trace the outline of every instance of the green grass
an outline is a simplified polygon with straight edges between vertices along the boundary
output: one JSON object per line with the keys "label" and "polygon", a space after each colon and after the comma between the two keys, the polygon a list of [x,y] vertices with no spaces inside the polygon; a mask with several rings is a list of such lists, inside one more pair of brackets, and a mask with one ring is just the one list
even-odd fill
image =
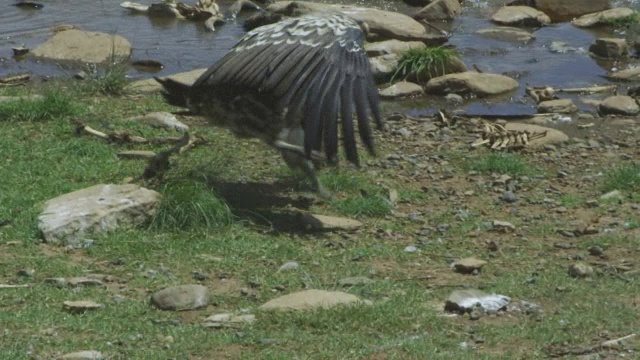
{"label": "green grass", "polygon": [[497,153],[493,152],[478,156],[477,158],[472,158],[467,160],[466,167],[470,170],[477,171],[483,173],[487,173],[504,174],[512,176],[530,175],[535,173],[535,169],[532,168],[521,155],[506,153]]}
{"label": "green grass", "polygon": [[80,115],[86,112],[86,107],[74,101],[70,94],[59,89],[49,88],[38,98],[31,99],[27,98],[13,101],[0,102],[0,122],[7,121],[31,121],[38,122],[59,120]]}
{"label": "green grass", "polygon": [[632,26],[640,23],[640,15],[638,12],[634,12],[634,13],[628,16],[620,18],[612,19],[608,19],[607,22],[609,25],[618,28],[623,28]]}
{"label": "green grass", "polygon": [[[522,206],[520,214],[510,213],[491,191],[463,197],[464,191],[474,187],[477,180],[490,181],[492,173],[516,175],[529,174],[535,166],[544,167],[526,154],[482,154],[470,159],[467,150],[449,150],[447,167],[473,169],[481,173],[469,179],[463,170],[442,177],[435,163],[433,175],[415,170],[415,178],[396,175],[402,170],[377,168],[367,172],[345,166],[320,171],[320,180],[335,196],[335,201],[307,203],[287,180],[277,153],[254,141],[239,140],[222,130],[190,122],[191,129],[211,142],[172,159],[172,166],[159,185],[145,185],[163,194],[162,205],[149,226],[94,235],[90,248],[72,249],[40,243],[36,222],[43,203],[53,197],[100,183],[118,183],[141,174],[146,164],[143,160],[118,160],[117,151],[134,149],[160,151],[167,146],[117,144],[77,134],[70,120],[76,116],[100,131],[122,130],[145,137],[177,135],[125,120],[145,112],[171,109],[156,95],[135,99],[75,90],[76,82],[60,84],[52,93],[61,98],[32,117],[34,104],[5,112],[10,115],[0,122],[0,220],[10,220],[10,225],[0,225],[0,284],[25,284],[31,287],[0,290],[0,359],[55,358],[67,352],[95,349],[112,359],[295,359],[370,359],[538,359],[547,357],[546,347],[551,344],[577,346],[596,345],[603,330],[616,338],[636,331],[640,319],[636,305],[640,284],[605,272],[587,281],[568,278],[567,269],[576,254],[584,255],[591,245],[603,246],[610,262],[637,258],[639,246],[634,212],[623,206],[612,214],[631,225],[615,227],[616,233],[581,238],[575,250],[556,250],[557,229],[566,227],[561,215],[549,215],[545,205]],[[515,312],[473,320],[442,315],[442,303],[454,289],[471,287],[510,296],[516,306],[521,299],[539,304],[545,311],[536,317]],[[344,291],[372,301],[373,305],[300,312],[274,313],[258,309],[265,301],[307,288]],[[245,214],[275,222],[276,217],[302,211],[358,218],[364,225],[353,233],[316,233],[276,231]],[[200,282],[213,292],[212,305],[202,310],[180,312],[160,311],[149,306],[149,295],[165,287]],[[224,329],[205,329],[200,322],[213,313],[245,311],[257,315],[256,324]],[[46,278],[81,276],[101,273],[111,277],[105,288],[59,288],[43,283]],[[469,256],[489,260],[478,276],[454,274],[448,260]],[[62,309],[63,300],[92,300],[106,305],[102,310],[71,315]],[[522,182],[521,197],[547,197],[544,182]],[[495,218],[515,224],[516,233],[490,232],[485,225]],[[590,195],[569,190],[560,200],[567,207],[580,205]],[[341,288],[338,280],[362,275],[375,281],[365,286]],[[33,88],[0,89],[0,95],[23,95],[41,91]],[[280,265],[297,260],[300,269],[278,272]],[[393,207],[388,200],[388,188],[398,191],[398,202]],[[248,207],[231,206],[234,198],[247,197]],[[34,277],[17,276],[21,269],[34,269]],[[423,221],[408,220],[409,212],[420,212]],[[500,249],[488,251],[485,240],[494,240]],[[404,252],[408,244],[420,247],[417,253]],[[204,280],[193,279],[194,271],[208,275]],[[450,224],[446,231],[437,231],[442,224]],[[636,342],[628,347],[639,352]]]}
{"label": "green grass", "polygon": [[391,83],[398,79],[405,79],[410,76],[415,77],[419,83],[424,83],[433,77],[443,75],[446,71],[447,62],[453,57],[457,56],[456,52],[451,49],[443,47],[424,47],[411,49],[405,52],[400,59],[395,72],[392,77]]}
{"label": "green grass", "polygon": [[614,167],[606,172],[602,188],[603,192],[610,192],[608,191],[618,190],[632,193],[640,191],[640,163],[633,163]]}
{"label": "green grass", "polygon": [[187,230],[197,228],[204,228],[213,229],[228,225],[232,222],[233,216],[228,206],[213,193],[211,188],[200,182],[194,181],[184,180],[182,181],[165,184],[160,190],[163,195],[163,199],[159,210],[152,220],[151,224],[153,228],[164,229],[172,229]]}

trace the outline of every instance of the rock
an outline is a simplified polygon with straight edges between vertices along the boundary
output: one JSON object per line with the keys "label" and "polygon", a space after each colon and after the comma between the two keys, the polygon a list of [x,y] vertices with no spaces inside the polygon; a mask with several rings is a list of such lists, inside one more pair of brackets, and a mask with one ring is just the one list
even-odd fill
{"label": "rock", "polygon": [[263,310],[308,310],[320,308],[326,309],[341,305],[356,304],[368,304],[354,295],[342,292],[318,290],[311,289],[285,295],[271,300],[259,307]]}
{"label": "rock", "polygon": [[356,220],[345,218],[322,215],[314,214],[302,214],[302,222],[307,230],[318,231],[334,231],[338,230],[351,231],[355,230],[361,227],[362,223]]}
{"label": "rock", "polygon": [[547,132],[545,136],[531,140],[527,146],[530,148],[541,148],[546,145],[561,144],[569,141],[569,136],[559,130],[532,124],[509,122],[504,126],[505,129],[520,132],[528,131],[531,134]]}
{"label": "rock", "polygon": [[493,294],[487,294],[479,290],[473,289],[468,289],[464,290],[456,290],[451,293],[445,303],[445,311],[461,313],[467,313],[479,306],[485,313],[494,313],[505,308],[511,300],[509,297],[503,295]]}
{"label": "rock", "polygon": [[153,127],[162,128],[179,131],[188,131],[189,127],[183,123],[178,120],[175,115],[168,112],[153,112],[148,114],[132,117],[126,120],[130,121],[141,122],[148,124]]}
{"label": "rock", "polygon": [[459,57],[455,56],[450,56],[440,63],[436,63],[431,66],[426,66],[422,72],[412,72],[406,75],[408,80],[422,84],[433,78],[448,74],[468,72],[468,69]]}
{"label": "rock", "polygon": [[618,95],[616,96],[611,96],[603,100],[598,107],[599,113],[603,115],[634,115],[640,113],[640,107],[633,97],[622,95]]}
{"label": "rock", "polygon": [[518,199],[513,192],[509,191],[506,191],[502,194],[501,199],[503,201],[509,203],[514,203],[518,201]]}
{"label": "rock", "polygon": [[493,220],[491,224],[492,228],[493,231],[504,232],[509,232],[515,230],[515,226],[514,225],[510,223],[505,221]]}
{"label": "rock", "polygon": [[460,73],[449,74],[431,79],[426,83],[425,90],[428,93],[445,94],[451,93],[462,94],[473,94],[479,97],[503,94],[517,89],[519,85],[517,81],[506,76],[495,74],[471,72],[464,72]]}
{"label": "rock", "polygon": [[594,44],[589,47],[589,51],[593,54],[600,57],[618,59],[629,55],[629,47],[627,43],[624,39],[612,38],[598,38]]}
{"label": "rock", "polygon": [[420,41],[402,41],[393,39],[384,41],[369,43],[365,43],[365,49],[367,56],[372,57],[390,54],[397,54],[401,55],[405,52],[411,49],[427,47],[425,46],[427,45]]}
{"label": "rock", "polygon": [[583,15],[610,9],[610,0],[591,0],[587,1],[583,0],[564,0],[560,1],[556,0],[535,0],[535,8],[543,12],[549,16],[553,22],[567,21]]}
{"label": "rock", "polygon": [[256,320],[255,315],[251,314],[236,315],[229,313],[221,313],[212,315],[204,319],[203,323],[204,327],[211,328],[233,328],[248,324],[253,324]]}
{"label": "rock", "polygon": [[343,287],[363,286],[366,285],[372,284],[374,282],[372,279],[365,277],[347,277],[349,278],[344,278],[340,280],[339,280],[338,284]]}
{"label": "rock", "polygon": [[121,227],[140,225],[146,222],[154,215],[158,208],[161,200],[161,194],[133,184],[117,185],[109,185],[101,184],[66,194],[50,200],[44,204],[44,210],[38,217],[38,227],[46,242],[57,244],[61,243],[70,244],[75,244],[84,240],[85,236],[91,233],[112,231]]}
{"label": "rock", "polygon": [[35,56],[55,60],[78,61],[86,63],[103,63],[111,60],[115,57],[117,59],[125,59],[130,56],[132,48],[128,40],[119,35],[70,29],[56,33],[49,40],[33,49],[31,53]]}
{"label": "rock", "polygon": [[66,281],[67,285],[71,287],[104,287],[105,285],[103,282],[97,279],[85,277],[73,277],[66,279]]}
{"label": "rock", "polygon": [[622,194],[619,190],[616,190],[609,192],[600,196],[600,199],[606,200],[609,199],[621,199],[623,198]]}
{"label": "rock", "polygon": [[464,98],[458,94],[450,93],[445,96],[445,99],[448,103],[456,105],[462,104],[464,102]]}
{"label": "rock", "polygon": [[154,293],[151,298],[151,303],[157,308],[161,310],[170,310],[175,311],[192,310],[208,306],[210,299],[210,293],[207,287],[201,285],[194,284],[190,285],[182,285],[170,287]]}
{"label": "rock", "polygon": [[560,113],[564,114],[575,113],[578,109],[571,99],[557,99],[555,100],[551,100],[543,101],[538,104],[537,111],[539,113]]}
{"label": "rock", "polygon": [[408,247],[407,245],[404,249],[405,252],[412,253],[418,252],[419,250],[416,246],[410,245]]}
{"label": "rock", "polygon": [[434,0],[403,0],[405,3],[411,6],[418,7],[423,7],[427,5],[433,1]]}
{"label": "rock", "polygon": [[371,69],[375,79],[377,83],[385,83],[389,81],[395,73],[401,58],[400,54],[388,54],[386,55],[378,56],[370,58]]}
{"label": "rock", "polygon": [[[159,82],[154,79],[146,79],[133,82],[127,86],[127,90],[129,91],[141,93],[150,92],[160,91],[162,87]],[[208,69],[204,68],[175,74],[164,77],[161,79],[169,79],[183,83],[187,85],[191,85],[198,78]]]}
{"label": "rock", "polygon": [[74,313],[83,313],[87,311],[100,309],[105,307],[103,306],[105,305],[97,303],[93,301],[63,301],[63,309],[69,312]]}
{"label": "rock", "polygon": [[501,25],[536,27],[545,25],[550,23],[551,19],[544,13],[531,7],[525,6],[507,6],[499,9],[491,18],[492,21]]}
{"label": "rock", "polygon": [[627,8],[613,8],[615,9],[606,10],[585,15],[582,16],[572,21],[572,25],[579,27],[593,27],[598,26],[607,25],[617,20],[624,18],[628,18],[634,14],[634,10]]}
{"label": "rock", "polygon": [[423,25],[417,21],[403,14],[371,8],[358,7],[346,5],[337,5],[323,4],[304,1],[278,1],[266,7],[271,13],[282,14],[289,16],[293,15],[298,16],[313,12],[326,11],[336,11],[348,14],[352,18],[357,21],[366,23],[369,29],[367,40],[371,42],[391,39],[395,39],[405,41],[421,41],[428,45],[440,45],[447,41],[447,37],[441,34],[429,33]]}
{"label": "rock", "polygon": [[568,269],[568,273],[571,277],[578,278],[584,278],[593,275],[594,271],[592,267],[583,263],[576,263],[571,265],[570,265]]}
{"label": "rock", "polygon": [[287,271],[291,270],[295,270],[299,269],[300,266],[298,262],[292,261],[288,261],[290,262],[287,262],[281,266],[280,267],[277,272]]}
{"label": "rock", "polygon": [[612,80],[629,81],[636,80],[640,80],[640,66],[636,66],[638,67],[634,67],[627,69],[622,70],[612,73],[610,73],[607,77]]}
{"label": "rock", "polygon": [[64,354],[57,359],[64,360],[102,360],[106,358],[98,351],[92,350],[87,351],[82,351]]}
{"label": "rock", "polygon": [[419,96],[425,94],[421,86],[417,84],[405,81],[401,81],[379,91],[379,93],[381,98],[390,99],[402,97]]}
{"label": "rock", "polygon": [[67,282],[65,278],[45,278],[43,281],[44,284],[56,286],[56,287],[63,288],[67,286]]}
{"label": "rock", "polygon": [[535,35],[525,30],[513,27],[495,27],[483,29],[476,31],[477,34],[487,37],[499,40],[524,43],[527,43],[535,39]]}
{"label": "rock", "polygon": [[452,265],[452,267],[456,272],[464,274],[470,274],[479,272],[483,266],[487,264],[487,262],[473,257],[468,257],[470,258],[466,258],[459,260],[455,261]]}
{"label": "rock", "polygon": [[413,18],[419,21],[425,20],[427,21],[452,20],[459,16],[462,12],[462,8],[460,4],[459,0],[435,0],[430,3],[413,15]]}
{"label": "rock", "polygon": [[588,249],[589,254],[593,256],[601,256],[604,254],[604,250],[599,246],[593,246]]}

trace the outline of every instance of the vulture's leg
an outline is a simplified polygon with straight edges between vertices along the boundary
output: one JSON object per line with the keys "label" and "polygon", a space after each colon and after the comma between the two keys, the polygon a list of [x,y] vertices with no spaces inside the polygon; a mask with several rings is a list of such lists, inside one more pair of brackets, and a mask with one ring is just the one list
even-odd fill
{"label": "vulture's leg", "polygon": [[320,183],[315,170],[314,161],[324,161],[322,154],[316,151],[312,152],[312,159],[307,159],[305,155],[304,146],[304,131],[300,128],[285,128],[280,133],[277,141],[274,142],[274,146],[281,151],[283,158],[289,167],[293,169],[298,169],[302,170],[312,183],[313,189],[323,198],[328,199],[332,198],[331,194]]}

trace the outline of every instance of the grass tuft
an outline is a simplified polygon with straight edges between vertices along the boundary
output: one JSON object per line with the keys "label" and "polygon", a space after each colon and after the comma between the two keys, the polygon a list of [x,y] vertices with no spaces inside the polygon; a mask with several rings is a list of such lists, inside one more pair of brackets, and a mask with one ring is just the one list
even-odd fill
{"label": "grass tuft", "polygon": [[629,27],[636,24],[640,24],[640,13],[636,12],[634,12],[630,15],[625,17],[612,19],[608,19],[607,22],[610,26],[612,26],[616,28],[624,28]]}
{"label": "grass tuft", "polygon": [[606,192],[616,190],[632,192],[640,191],[640,163],[635,163],[631,164],[623,165],[614,168],[604,176],[603,191]]}
{"label": "grass tuft", "polygon": [[204,183],[181,181],[165,185],[161,192],[164,197],[160,208],[154,217],[151,224],[151,228],[169,230],[173,229],[184,230],[199,228],[219,228],[231,224],[233,217],[231,212],[226,203],[220,200]]}
{"label": "grass tuft", "polygon": [[484,173],[490,173],[505,174],[515,176],[530,174],[534,171],[525,161],[520,155],[503,153],[490,153],[478,158],[470,159],[466,166],[470,169]]}
{"label": "grass tuft", "polygon": [[128,85],[128,81],[126,77],[128,69],[127,65],[119,61],[115,61],[103,70],[91,69],[90,72],[92,75],[90,79],[84,83],[84,90],[92,94],[100,94],[112,96],[118,96],[126,94],[126,86]]}
{"label": "grass tuft", "polygon": [[444,74],[446,71],[446,65],[450,58],[457,56],[457,53],[451,49],[443,47],[426,47],[411,49],[404,53],[399,62],[396,70],[392,77],[391,83],[400,78],[405,79],[411,76],[416,78],[419,83],[428,81],[430,78]]}
{"label": "grass tuft", "polygon": [[59,120],[68,117],[80,115],[84,112],[84,107],[80,104],[74,101],[72,95],[68,92],[61,89],[53,89],[47,89],[42,98],[24,99],[13,101],[0,102],[0,114],[2,114],[0,120],[9,121],[27,121],[25,122]]}

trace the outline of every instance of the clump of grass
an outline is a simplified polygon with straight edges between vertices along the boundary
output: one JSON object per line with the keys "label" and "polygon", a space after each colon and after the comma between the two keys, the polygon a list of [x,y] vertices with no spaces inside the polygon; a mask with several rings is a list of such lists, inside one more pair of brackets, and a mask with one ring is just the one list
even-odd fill
{"label": "clump of grass", "polygon": [[151,228],[159,229],[178,230],[185,230],[197,228],[218,228],[229,224],[233,221],[233,216],[227,204],[216,196],[205,184],[198,182],[179,181],[165,185],[161,191],[163,194],[163,199],[160,208],[154,217],[151,224]]}
{"label": "clump of grass", "polygon": [[382,187],[374,185],[363,175],[346,171],[339,172],[335,171],[328,171],[320,174],[320,181],[326,189],[333,193],[340,192],[349,194],[347,198],[338,200],[333,204],[339,212],[346,216],[359,216],[382,217],[391,213],[392,206],[386,195],[386,190]]}
{"label": "clump of grass", "polygon": [[15,101],[0,102],[0,114],[2,114],[0,120],[13,121],[41,121],[58,120],[67,117],[80,115],[84,111],[84,107],[79,103],[75,101],[70,93],[61,89],[52,89],[47,90],[43,96],[30,98],[26,97]]}
{"label": "clump of grass", "polygon": [[424,47],[422,48],[414,48],[407,51],[403,54],[393,75],[391,81],[392,82],[399,78],[406,79],[409,77],[415,77],[418,82],[425,82],[432,78],[446,73],[446,69],[449,59],[457,56],[457,53],[451,49],[443,47]]}
{"label": "clump of grass", "polygon": [[357,197],[351,197],[340,201],[336,204],[339,211],[343,214],[349,216],[383,217],[390,214],[392,207],[390,201],[384,197],[381,193],[376,193],[374,194],[363,194]]}
{"label": "clump of grass", "polygon": [[640,163],[634,163],[630,164],[622,165],[614,168],[605,175],[603,186],[603,190],[607,192],[615,190],[626,191],[631,192],[640,191]]}
{"label": "clump of grass", "polygon": [[565,194],[561,196],[560,196],[559,200],[562,205],[568,208],[575,208],[580,206],[584,204],[586,202],[580,197],[575,195],[569,194]]}
{"label": "clump of grass", "polygon": [[534,171],[531,167],[520,155],[504,153],[490,153],[479,158],[472,159],[467,163],[467,167],[471,170],[478,171],[484,173],[490,173],[505,174],[515,176],[530,174]]}
{"label": "clump of grass", "polygon": [[85,83],[85,89],[88,93],[115,96],[126,94],[126,87],[128,83],[126,76],[127,75],[128,67],[123,61],[115,61],[103,69],[99,69],[93,68],[88,70],[92,77]]}
{"label": "clump of grass", "polygon": [[629,27],[636,24],[640,24],[640,14],[637,12],[633,12],[632,14],[621,18],[609,19],[605,20],[611,26],[618,28],[622,28]]}

